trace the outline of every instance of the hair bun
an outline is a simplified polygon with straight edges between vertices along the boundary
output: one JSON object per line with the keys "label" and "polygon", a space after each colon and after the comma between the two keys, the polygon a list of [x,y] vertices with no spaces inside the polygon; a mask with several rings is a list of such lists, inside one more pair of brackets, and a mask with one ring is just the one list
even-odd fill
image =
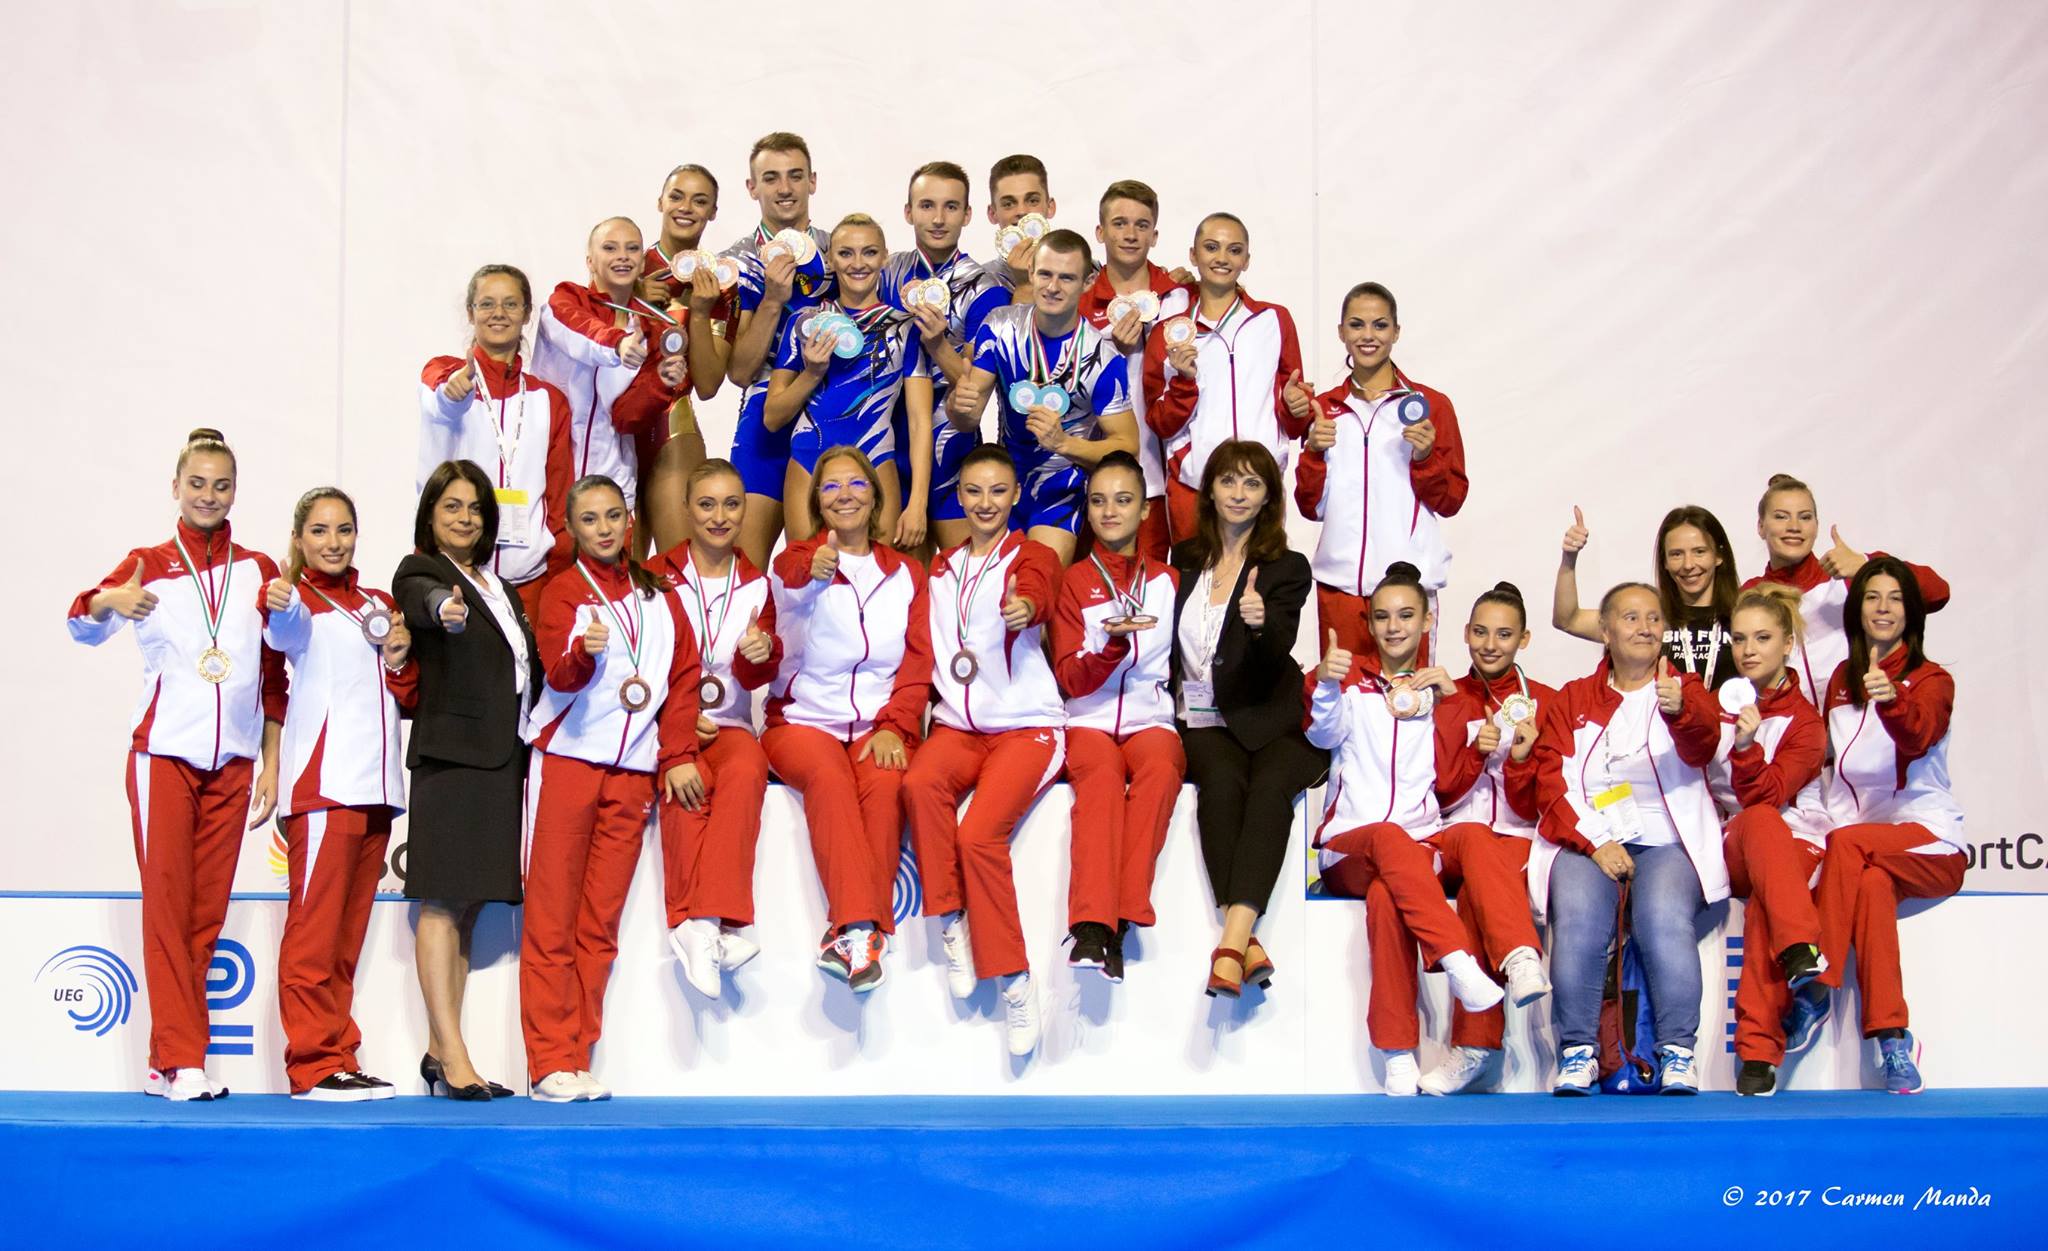
{"label": "hair bun", "polygon": [[1772,474],[1767,483],[1767,489],[1772,490],[1788,487],[1804,489],[1804,484],[1793,475],[1781,472]]}
{"label": "hair bun", "polygon": [[1410,562],[1402,561],[1396,561],[1387,566],[1384,575],[1385,579],[1412,580],[1419,582],[1420,578],[1419,568]]}
{"label": "hair bun", "polygon": [[207,427],[193,428],[188,434],[186,441],[188,445],[198,442],[207,441],[226,443],[225,436],[218,429]]}
{"label": "hair bun", "polygon": [[1496,583],[1492,589],[1495,593],[1512,597],[1519,602],[1524,598],[1517,584],[1505,580]]}

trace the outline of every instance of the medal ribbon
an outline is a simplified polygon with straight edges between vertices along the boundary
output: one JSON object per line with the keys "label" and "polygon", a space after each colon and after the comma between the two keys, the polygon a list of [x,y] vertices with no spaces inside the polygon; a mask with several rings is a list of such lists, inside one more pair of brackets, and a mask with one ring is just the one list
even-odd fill
{"label": "medal ribbon", "polygon": [[218,593],[214,594],[212,567],[207,567],[205,581],[199,577],[198,567],[183,544],[181,535],[174,530],[174,542],[201,597],[203,614],[211,646],[217,649],[234,562],[232,544],[229,542],[223,573],[218,586]]}
{"label": "medal ribbon", "polygon": [[696,577],[684,579],[685,584],[690,586],[699,608],[699,618],[704,624],[708,639],[701,652],[708,665],[715,654],[717,641],[730,614],[737,581],[736,566],[729,569],[724,592],[715,600],[721,607],[715,626],[711,620],[710,609],[705,598],[702,585],[703,574],[692,566],[691,572]]}
{"label": "medal ribbon", "polygon": [[[1482,677],[1481,684],[1484,695],[1483,710],[1487,706],[1485,701],[1491,701],[1491,707],[1496,710],[1502,709],[1503,703],[1492,694],[1490,683]],[[1527,682],[1518,662],[1512,662],[1511,666],[1514,672],[1519,688],[1519,692],[1524,698],[1528,697]]]}
{"label": "medal ribbon", "polygon": [[1143,604],[1141,590],[1146,581],[1146,566],[1143,556],[1139,557],[1130,592],[1126,592],[1118,588],[1114,580],[1095,552],[1091,549],[1090,558],[1113,598],[1126,615],[1142,615]]}
{"label": "medal ribbon", "polygon": [[629,582],[628,599],[633,607],[634,623],[629,626],[579,558],[575,562],[577,569],[591,589],[598,597],[600,603],[625,640],[634,675],[638,677],[639,665],[639,647],[642,619],[638,599]]}
{"label": "medal ribbon", "polygon": [[1236,314],[1242,306],[1242,292],[1235,295],[1232,303],[1210,329],[1203,331],[1199,311],[1199,302],[1196,303],[1194,319],[1198,332],[1202,334],[1221,334],[1227,326],[1232,316]]}
{"label": "medal ribbon", "polygon": [[639,314],[652,317],[670,326],[677,326],[682,324],[663,310],[658,309],[636,295],[631,298],[631,305],[624,305],[608,300],[599,300],[605,306],[630,315]]}
{"label": "medal ribbon", "polygon": [[1034,313],[1029,326],[1029,354],[1027,362],[1034,383],[1042,385],[1059,379],[1072,368],[1073,382],[1078,385],[1082,324],[1078,318],[1071,337],[1063,349],[1057,367],[1051,364]]}
{"label": "medal ribbon", "polygon": [[[326,594],[310,582],[303,582],[303,587],[317,595],[332,608],[356,624],[360,627],[364,624],[365,615],[345,607]],[[365,596],[365,606],[370,605],[369,597]]]}
{"label": "medal ribbon", "polygon": [[[968,629],[968,612],[982,582],[1003,550],[1005,543],[999,538],[971,578],[962,571],[954,570],[960,581],[956,593],[956,638],[960,650],[967,651]],[[972,563],[971,551],[965,554],[967,560]]]}

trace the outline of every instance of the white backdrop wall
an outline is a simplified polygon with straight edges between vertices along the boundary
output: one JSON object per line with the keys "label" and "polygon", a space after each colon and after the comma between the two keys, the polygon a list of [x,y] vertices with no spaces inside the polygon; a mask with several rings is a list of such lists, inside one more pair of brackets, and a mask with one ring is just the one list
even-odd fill
{"label": "white backdrop wall", "polygon": [[[1062,223],[1086,227],[1107,181],[1138,176],[1163,196],[1161,261],[1174,261],[1203,212],[1225,207],[1250,222],[1255,260],[1246,285],[1293,308],[1314,382],[1339,376],[1335,299],[1361,278],[1384,280],[1402,299],[1404,367],[1454,397],[1465,429],[1473,495],[1448,532],[1457,556],[1444,621],[1455,632],[1474,593],[1507,577],[1544,613],[1560,533],[1579,503],[1593,530],[1582,587],[1647,575],[1654,522],[1675,502],[1705,503],[1729,525],[1745,575],[1763,563],[1752,510],[1766,476],[1788,470],[1816,485],[1824,526],[1937,566],[1956,590],[1929,647],[1959,675],[1956,775],[1980,852],[1973,888],[2048,889],[2038,810],[2044,688],[2010,658],[2019,626],[2048,614],[2029,491],[2045,464],[2040,395],[2048,392],[2048,143],[2048,8],[2004,3],[1721,3],[1661,9],[1585,0],[1524,10],[1469,3],[1039,3],[1035,27],[1006,33],[1013,7],[887,4],[776,11],[804,39],[770,45],[758,6],[396,3],[278,5],[222,1],[17,7],[0,60],[0,159],[10,174],[0,251],[17,497],[31,528],[13,543],[17,609],[0,619],[14,710],[5,756],[14,828],[0,842],[0,890],[121,890],[135,885],[118,770],[137,666],[125,639],[95,653],[67,644],[57,619],[69,597],[170,524],[170,462],[186,428],[219,425],[241,453],[240,538],[281,551],[291,501],[308,486],[337,481],[363,506],[362,567],[381,585],[408,542],[419,366],[464,341],[458,307],[466,274],[486,260],[521,264],[542,291],[579,276],[587,227],[622,211],[652,229],[658,184],[674,163],[707,163],[724,185],[714,244],[752,227],[744,154],[760,132],[794,128],[813,144],[820,222],[860,209],[895,224],[907,171],[927,159],[957,159],[977,175],[1012,150],[1046,159]],[[1586,670],[1594,652],[1538,625],[1530,671],[1555,683]],[[273,885],[261,836],[250,839],[242,885]],[[730,436],[731,388],[706,417],[715,450]],[[979,184],[969,251],[990,247]]]}

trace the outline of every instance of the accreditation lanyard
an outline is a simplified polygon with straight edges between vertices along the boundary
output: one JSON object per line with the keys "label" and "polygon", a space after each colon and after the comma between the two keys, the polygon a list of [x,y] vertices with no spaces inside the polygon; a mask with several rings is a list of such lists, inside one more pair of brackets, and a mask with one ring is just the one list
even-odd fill
{"label": "accreditation lanyard", "polygon": [[[497,397],[498,411],[494,418],[494,433],[500,454],[498,486],[508,486],[509,465],[514,457],[523,431],[524,415],[525,376],[516,353],[509,366],[517,381],[517,392],[507,397]],[[475,375],[477,394],[488,412],[493,398],[485,382],[483,369],[477,368]],[[513,406],[509,418],[507,411],[508,397]],[[473,355],[472,364],[477,364]]]}
{"label": "accreditation lanyard", "polygon": [[[969,632],[968,615],[979,587],[990,571],[994,563],[1003,553],[1005,542],[999,538],[971,575],[959,570],[954,571],[960,582],[955,592],[956,610],[956,638],[960,649],[966,650]],[[968,562],[972,564],[971,550],[963,554]]]}
{"label": "accreditation lanyard", "polygon": [[629,584],[627,599],[632,609],[632,621],[630,625],[595,580],[579,558],[576,562],[576,567],[625,641],[634,675],[639,673],[640,640],[643,621],[638,596]]}
{"label": "accreditation lanyard", "polygon": [[232,542],[229,543],[223,570],[216,592],[212,566],[207,566],[203,581],[198,566],[184,546],[181,534],[174,531],[174,542],[184,562],[187,572],[199,594],[210,647],[218,649],[220,631],[222,627],[234,560]]}

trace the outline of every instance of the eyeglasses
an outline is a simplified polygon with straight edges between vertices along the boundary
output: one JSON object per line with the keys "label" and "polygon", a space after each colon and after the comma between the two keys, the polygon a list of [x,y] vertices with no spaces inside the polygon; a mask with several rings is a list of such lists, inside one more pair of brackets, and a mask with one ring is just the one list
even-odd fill
{"label": "eyeglasses", "polygon": [[820,484],[819,491],[821,498],[831,498],[843,489],[855,495],[868,495],[872,490],[872,484],[864,478],[843,482],[830,481]]}

